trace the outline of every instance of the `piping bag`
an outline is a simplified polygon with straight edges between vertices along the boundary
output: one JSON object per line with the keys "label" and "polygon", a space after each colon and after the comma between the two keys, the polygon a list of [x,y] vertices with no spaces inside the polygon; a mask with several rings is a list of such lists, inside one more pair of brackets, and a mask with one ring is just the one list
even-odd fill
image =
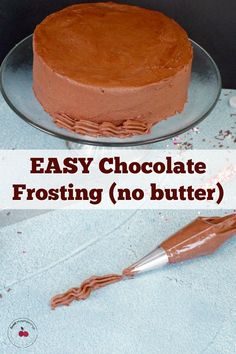
{"label": "piping bag", "polygon": [[122,271],[122,274],[110,274],[103,276],[93,276],[85,280],[79,287],[71,288],[65,293],[54,296],[51,300],[51,308],[54,309],[58,306],[64,305],[68,306],[73,300],[84,300],[90,296],[93,291],[124,279],[132,277],[142,273],[162,267],[168,264],[181,262],[187,260],[197,257],[211,254],[217,250],[223,243],[236,234],[236,214],[232,214],[222,217],[199,217],[171,236],[152,251],[142,258]]}

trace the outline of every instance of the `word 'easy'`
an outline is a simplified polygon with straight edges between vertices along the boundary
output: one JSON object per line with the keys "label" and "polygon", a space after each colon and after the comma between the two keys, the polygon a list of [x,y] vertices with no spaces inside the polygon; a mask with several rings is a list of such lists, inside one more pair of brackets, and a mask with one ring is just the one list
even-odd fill
{"label": "word 'easy'", "polygon": [[[122,161],[120,157],[116,156],[114,157],[106,157],[99,159],[101,160],[95,163],[99,170],[104,174],[136,174],[140,173],[149,174],[153,173],[160,174],[164,173],[169,174],[195,174],[193,173],[202,174],[206,173],[206,164],[200,161],[194,162],[191,158],[184,162],[182,161],[173,161],[172,157],[168,156],[162,161],[148,161],[140,162],[136,161],[128,162]],[[34,174],[74,174],[80,172],[86,174],[90,173],[91,165],[94,159],[90,157],[82,157],[78,158],[74,157],[67,157],[61,161],[54,157],[45,158],[41,157],[34,157],[30,159],[31,163],[31,168],[30,172]]]}

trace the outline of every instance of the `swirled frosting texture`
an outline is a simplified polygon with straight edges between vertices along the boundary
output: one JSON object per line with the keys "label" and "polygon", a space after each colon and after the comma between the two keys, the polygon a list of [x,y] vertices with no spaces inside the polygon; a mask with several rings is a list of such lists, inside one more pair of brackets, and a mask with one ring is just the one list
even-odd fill
{"label": "swirled frosting texture", "polygon": [[[159,12],[132,6],[110,3],[76,4],[49,16],[37,27],[34,33],[34,90],[37,97],[47,112],[54,117],[59,114],[65,114],[73,120],[73,127],[69,129],[81,134],[89,134],[89,129],[79,128],[78,121],[91,121],[99,124],[112,122],[113,126],[111,136],[124,136],[147,133],[153,124],[182,110],[187,98],[187,91],[191,67],[192,55],[192,49],[186,33],[177,23]],[[125,122],[130,120],[141,121],[147,128],[141,131],[135,127],[132,131],[123,129]],[[98,129],[98,135],[109,135],[108,130]]]}
{"label": "swirled frosting texture", "polygon": [[95,137],[100,136],[125,137],[132,135],[140,135],[144,134],[148,132],[150,128],[150,124],[137,120],[127,120],[118,126],[115,125],[111,122],[107,122],[99,123],[87,120],[77,120],[72,118],[65,114],[60,113],[55,116],[54,120],[57,125],[63,128],[74,131],[74,132],[86,135],[95,136]]}

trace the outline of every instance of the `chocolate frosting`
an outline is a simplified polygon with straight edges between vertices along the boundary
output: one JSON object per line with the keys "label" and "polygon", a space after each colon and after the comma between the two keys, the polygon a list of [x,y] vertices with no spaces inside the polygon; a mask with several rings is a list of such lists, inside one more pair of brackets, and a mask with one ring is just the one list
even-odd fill
{"label": "chocolate frosting", "polygon": [[236,234],[236,214],[231,214],[224,217],[199,217],[177,232],[161,244],[161,247],[166,251],[170,263],[175,263],[196,257],[210,254],[217,250],[221,245],[231,237]]}
{"label": "chocolate frosting", "polygon": [[114,283],[119,281],[123,279],[123,275],[111,274],[103,276],[93,276],[85,280],[80,286],[81,287],[75,287],[70,289],[66,292],[65,293],[54,296],[51,300],[51,308],[54,309],[59,306],[63,305],[68,306],[71,302],[75,300],[79,301],[80,300],[84,300],[88,298],[92,292],[96,290]]}
{"label": "chocolate frosting", "polygon": [[54,120],[57,125],[63,128],[65,128],[81,134],[98,137],[97,136],[124,137],[132,135],[141,135],[149,132],[151,124],[137,120],[127,120],[118,126],[117,126],[111,122],[106,122],[100,123],[94,122],[87,120],[77,120],[72,118],[65,114],[60,113],[60,114],[55,115]]}
{"label": "chocolate frosting", "polygon": [[133,6],[106,2],[102,3],[80,4],[71,6],[49,16],[36,27],[33,39],[34,60],[33,65],[33,88],[37,98],[44,108],[53,118],[56,124],[79,134],[94,136],[103,136],[124,137],[149,133],[152,125],[183,110],[187,97],[187,93],[191,70],[192,56],[192,49],[186,33],[177,23],[159,12]]}
{"label": "chocolate frosting", "polygon": [[175,21],[171,20],[162,13],[138,7],[106,2],[107,3],[80,4],[68,7],[47,17],[36,29],[34,34],[35,48],[38,54],[50,68],[59,74],[83,84],[104,87],[138,87],[157,82],[176,74],[179,70],[189,63],[192,57],[192,50],[186,33]]}

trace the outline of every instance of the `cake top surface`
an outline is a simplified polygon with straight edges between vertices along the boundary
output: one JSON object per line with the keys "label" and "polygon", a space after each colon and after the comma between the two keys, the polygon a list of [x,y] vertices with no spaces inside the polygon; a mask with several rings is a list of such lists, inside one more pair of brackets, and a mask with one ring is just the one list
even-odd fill
{"label": "cake top surface", "polygon": [[172,76],[191,61],[192,55],[192,49],[186,33],[175,21],[158,12],[134,6],[106,2],[102,3],[79,4],[70,6],[49,16],[38,25],[34,33],[34,50],[50,68],[59,74],[86,85],[92,85],[102,87],[137,87],[151,84]]}

